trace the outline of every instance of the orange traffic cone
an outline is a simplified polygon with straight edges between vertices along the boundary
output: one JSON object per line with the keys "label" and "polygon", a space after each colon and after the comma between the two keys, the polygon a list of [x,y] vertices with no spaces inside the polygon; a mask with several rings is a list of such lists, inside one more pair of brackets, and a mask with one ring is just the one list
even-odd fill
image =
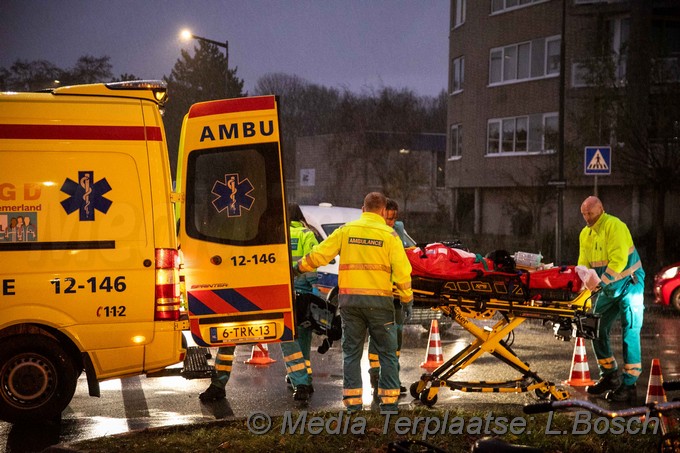
{"label": "orange traffic cone", "polygon": [[653,402],[667,402],[667,398],[663,386],[663,379],[659,359],[654,358],[652,362],[646,398],[645,404],[649,404]]}
{"label": "orange traffic cone", "polygon": [[584,340],[582,337],[577,337],[574,348],[572,364],[570,372],[570,378],[564,382],[564,384],[576,387],[577,386],[586,386],[593,385],[594,381],[591,379],[589,369]]}
{"label": "orange traffic cone", "polygon": [[251,358],[245,361],[246,364],[261,365],[268,365],[277,361],[270,357],[267,344],[259,344],[254,345],[251,354]]}
{"label": "orange traffic cone", "polygon": [[433,370],[444,363],[443,358],[441,341],[439,331],[438,320],[434,318],[431,322],[431,327],[429,335],[426,359],[420,366],[428,371]]}
{"label": "orange traffic cone", "polygon": [[[659,359],[655,358],[652,361],[645,404],[648,405],[652,403],[664,403],[668,401],[663,386],[663,378]],[[674,429],[676,423],[672,418],[665,415],[661,415],[661,422],[665,427],[666,430]],[[644,421],[646,416],[641,416],[640,419]]]}

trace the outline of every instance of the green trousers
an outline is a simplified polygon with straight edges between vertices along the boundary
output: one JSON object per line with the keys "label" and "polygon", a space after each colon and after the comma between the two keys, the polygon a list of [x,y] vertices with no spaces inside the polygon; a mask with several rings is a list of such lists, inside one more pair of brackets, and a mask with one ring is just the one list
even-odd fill
{"label": "green trousers", "polygon": [[211,384],[217,387],[224,389],[230,377],[235,350],[235,346],[228,346],[224,347],[219,347],[217,353],[215,360],[215,371],[212,376]]}
{"label": "green trousers", "polygon": [[281,349],[285,363],[287,375],[294,388],[300,385],[312,385],[312,374],[310,356],[312,333],[311,328],[298,325],[297,328],[298,338],[291,342],[281,342]]}
{"label": "green trousers", "polygon": [[348,412],[362,410],[362,385],[361,364],[367,331],[378,355],[380,367],[380,375],[378,385],[378,391],[381,411],[397,411],[397,403],[400,385],[397,354],[397,329],[394,309],[374,309],[355,307],[341,307],[340,311],[343,327],[342,341],[343,361],[343,402]]}
{"label": "green trousers", "polygon": [[[370,374],[372,384],[377,383],[379,379],[380,367],[378,353],[374,343],[369,336],[368,352],[369,364],[369,376]],[[395,322],[397,330],[397,352],[396,350],[397,359],[399,359],[402,346],[404,319],[404,313],[401,306],[401,302],[395,300]],[[399,363],[397,368],[400,369]]]}
{"label": "green trousers", "polygon": [[601,315],[598,338],[591,341],[598,362],[598,366],[601,376],[612,373],[617,372],[619,368],[612,350],[610,338],[610,332],[614,321],[620,318],[623,344],[622,349],[624,364],[622,372],[623,383],[630,386],[636,382],[642,372],[641,359],[640,333],[643,322],[644,302],[643,297],[644,285],[643,281],[629,284],[627,291],[623,295],[616,297],[607,296],[607,291],[603,290],[598,293],[593,312]]}

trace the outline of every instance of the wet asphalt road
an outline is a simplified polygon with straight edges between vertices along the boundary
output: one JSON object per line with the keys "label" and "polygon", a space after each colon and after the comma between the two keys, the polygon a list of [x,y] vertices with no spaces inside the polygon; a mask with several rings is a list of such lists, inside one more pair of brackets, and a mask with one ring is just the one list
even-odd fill
{"label": "wet asphalt road", "polygon": [[[247,346],[237,347],[232,377],[227,387],[227,400],[203,405],[197,395],[209,385],[209,379],[187,380],[180,377],[147,378],[142,376],[101,382],[101,398],[89,398],[85,379],[82,375],[74,398],[64,413],[60,424],[23,427],[0,422],[0,453],[41,451],[49,446],[154,427],[204,422],[232,418],[244,418],[259,410],[273,417],[288,411],[342,411],[342,366],[339,342],[324,355],[315,352],[321,337],[314,337],[312,353],[315,392],[308,403],[295,402],[284,380],[285,370],[279,345],[270,345],[269,354],[276,362],[266,366],[244,364],[253,351]],[[516,354],[544,379],[554,382],[569,391],[573,398],[586,399],[583,387],[572,387],[561,384],[569,378],[574,350],[574,338],[569,343],[555,339],[551,329],[537,320],[528,320],[514,330],[514,343],[512,347]],[[648,305],[643,330],[643,373],[638,383],[638,404],[644,404],[652,358],[660,359],[664,380],[680,379],[680,314]],[[535,393],[466,393],[445,388],[440,390],[435,408],[446,409],[465,407],[478,410],[498,408],[505,405],[518,406],[537,401]],[[401,361],[401,382],[407,388],[425,372],[419,365],[426,359],[429,331],[419,326],[405,326]],[[482,380],[493,381],[519,378],[519,373],[490,355],[485,354],[451,378],[455,380]],[[444,359],[448,359],[468,344],[474,337],[455,324],[440,334]],[[586,353],[591,376],[597,380],[597,367],[590,344],[586,340]],[[616,357],[621,362],[620,336],[615,328],[613,342]],[[399,399],[400,407],[406,408],[422,404],[408,396]],[[364,384],[364,402],[367,409],[371,404],[370,385],[366,377]],[[482,325],[492,325],[491,321],[477,321]],[[601,405],[603,400],[592,400]],[[369,368],[366,359],[363,367]]]}

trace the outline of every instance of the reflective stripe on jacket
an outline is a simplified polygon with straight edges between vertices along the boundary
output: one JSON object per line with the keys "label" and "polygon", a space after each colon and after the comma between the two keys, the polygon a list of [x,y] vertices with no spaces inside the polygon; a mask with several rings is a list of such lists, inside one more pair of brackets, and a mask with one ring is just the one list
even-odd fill
{"label": "reflective stripe on jacket", "polygon": [[635,247],[628,227],[619,218],[603,213],[596,223],[591,227],[585,226],[579,235],[580,250],[578,264],[594,269],[602,280],[603,286],[611,285],[616,292],[622,287],[627,277],[636,274],[638,281],[644,281],[645,272],[642,268],[639,255]]}
{"label": "reflective stripe on jacket", "polygon": [[[327,238],[300,260],[299,270],[303,272],[328,264],[336,255],[340,254],[340,263],[338,280],[341,306],[364,306],[387,307],[391,306],[393,281],[402,304],[409,302],[414,298],[411,288],[411,266],[406,255],[400,238],[392,228],[386,225],[385,221],[380,215],[364,211],[360,219],[349,222],[337,229]],[[377,295],[382,301],[372,300]],[[385,305],[386,300],[391,305]]]}

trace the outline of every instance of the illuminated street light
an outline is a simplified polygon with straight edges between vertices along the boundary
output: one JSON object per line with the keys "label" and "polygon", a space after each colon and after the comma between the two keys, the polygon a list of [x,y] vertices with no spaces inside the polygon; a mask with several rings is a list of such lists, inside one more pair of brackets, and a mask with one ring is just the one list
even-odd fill
{"label": "illuminated street light", "polygon": [[229,57],[229,45],[228,41],[222,42],[217,41],[198,36],[194,34],[188,29],[181,30],[180,36],[183,40],[187,41],[190,39],[194,39],[215,45],[221,47],[225,49],[226,62],[227,70],[228,72],[229,64],[228,65]]}
{"label": "illuminated street light", "polygon": [[195,35],[188,29],[181,30],[180,36],[183,40],[187,41],[190,39],[194,39],[218,46],[219,47],[223,47],[225,50],[225,62],[226,66],[225,83],[225,97],[229,97],[229,52],[228,41],[225,41],[224,43]]}

